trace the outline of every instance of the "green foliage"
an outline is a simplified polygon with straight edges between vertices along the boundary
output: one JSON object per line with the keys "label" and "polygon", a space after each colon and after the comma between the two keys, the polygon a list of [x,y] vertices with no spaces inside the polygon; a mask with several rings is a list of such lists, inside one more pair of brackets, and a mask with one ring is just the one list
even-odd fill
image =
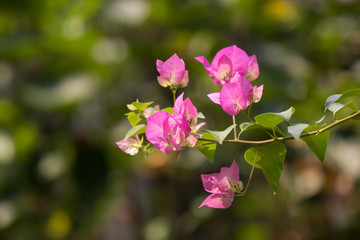
{"label": "green foliage", "polygon": [[278,126],[275,126],[275,128],[263,127],[261,125],[255,124],[251,122],[243,122],[245,123],[241,123],[239,127],[240,127],[240,134],[244,132],[249,130],[253,130],[264,131],[264,129],[267,130],[274,130],[278,137],[279,136],[284,136],[284,134]]}
{"label": "green foliage", "polygon": [[289,123],[291,118],[295,111],[295,108],[294,107],[290,107],[288,110],[278,113],[274,113],[280,116],[285,122]]}
{"label": "green foliage", "polygon": [[264,113],[256,116],[255,117],[256,123],[257,123],[262,126],[268,128],[272,128],[272,129],[279,124],[285,120],[280,116],[278,114],[272,113]]}
{"label": "green foliage", "polygon": [[128,131],[125,137],[125,139],[127,139],[136,135],[138,135],[144,133],[145,133],[146,129],[146,125],[145,124],[142,124],[138,125],[134,127]]}
{"label": "green foliage", "polygon": [[228,135],[233,129],[235,126],[236,128],[236,124],[234,124],[230,126],[223,131],[212,131],[208,130],[208,132],[212,134],[218,141],[219,144],[222,144],[225,139]]}
{"label": "green foliage", "polygon": [[300,139],[300,137],[302,133],[309,125],[310,124],[300,123],[295,123],[297,124],[293,124],[289,126],[288,127],[288,131],[298,142]]}
{"label": "green foliage", "polygon": [[245,160],[251,165],[253,166],[255,158],[256,157],[255,167],[261,169],[267,180],[271,186],[275,194],[277,189],[278,185],[283,169],[283,164],[285,159],[286,153],[286,148],[284,144],[280,142],[273,142],[256,148],[251,148],[246,151],[244,155]]}
{"label": "green foliage", "polygon": [[[211,162],[213,162],[214,157],[217,145],[217,143],[210,143],[207,141],[199,140],[196,145],[196,148]],[[208,132],[205,132],[201,137],[205,139],[208,139],[217,140],[212,133]]]}
{"label": "green foliage", "polygon": [[174,110],[173,112],[173,107],[170,107],[162,109],[162,111],[165,111],[171,114],[173,114]]}
{"label": "green foliage", "polygon": [[138,116],[138,114],[134,112],[131,112],[126,114],[129,122],[134,128],[142,119]]}
{"label": "green foliage", "polygon": [[[309,136],[305,136],[301,138],[307,143],[307,144],[310,149],[314,152],[321,162],[325,161],[324,160],[327,147],[328,140],[330,135],[329,131],[324,131],[324,132],[317,134]],[[307,133],[319,130],[317,125],[313,124],[306,128],[305,131]]]}
{"label": "green foliage", "polygon": [[138,111],[143,112],[145,108],[152,104],[154,102],[148,102],[144,103],[138,102],[133,102],[132,104],[136,107]]}

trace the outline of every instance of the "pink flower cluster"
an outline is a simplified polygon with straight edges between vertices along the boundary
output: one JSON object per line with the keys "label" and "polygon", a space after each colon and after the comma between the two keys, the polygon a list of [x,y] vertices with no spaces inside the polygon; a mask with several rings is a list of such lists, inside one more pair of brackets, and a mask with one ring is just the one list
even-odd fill
{"label": "pink flower cluster", "polygon": [[189,79],[188,76],[188,72],[185,68],[185,64],[182,59],[179,58],[176,53],[169,58],[169,59],[164,62],[160,60],[157,60],[156,63],[157,69],[160,75],[159,77],[158,75],[158,81],[161,86],[165,87],[169,87],[174,89],[186,87],[188,83]]}
{"label": "pink flower cluster", "polygon": [[221,168],[220,173],[206,174],[202,174],[201,176],[203,184],[205,191],[211,193],[202,203],[199,207],[206,206],[214,208],[227,208],[231,206],[235,194],[240,192],[242,190],[243,186],[242,182],[239,179],[239,169],[237,164],[234,160],[230,168],[225,167]]}
{"label": "pink flower cluster", "polygon": [[241,49],[234,45],[233,46],[227,47],[219,51],[215,56],[211,64],[211,65],[203,56],[194,58],[204,65],[205,70],[212,79],[215,84],[223,86],[219,93],[212,93],[207,96],[215,103],[220,104],[224,111],[230,115],[237,115],[242,110],[246,109],[251,103],[260,101],[263,90],[263,84],[259,87],[251,85],[251,81],[255,80],[259,74],[259,70],[257,60],[255,55],[249,56]]}
{"label": "pink flower cluster", "polygon": [[[179,88],[186,87],[189,81],[188,72],[185,68],[184,61],[175,54],[164,62],[160,60],[156,61],[157,69],[160,75],[157,79],[160,85],[164,87],[169,87],[174,96],[174,105],[172,114],[168,111],[160,110],[159,106],[146,108],[141,111],[135,107],[129,110],[140,111],[136,116],[140,119],[146,119],[146,131],[143,126],[137,126],[133,128],[134,134],[144,132],[148,141],[161,151],[168,154],[181,150],[187,147],[195,147],[198,139],[198,129],[206,123],[197,124],[198,114],[196,107],[192,103],[189,98],[183,99],[184,92],[175,99],[176,91]],[[262,96],[263,86],[252,86],[251,81],[257,79],[259,72],[257,60],[255,55],[249,57],[243,50],[234,45],[220,50],[215,56],[211,64],[203,57],[196,57],[195,59],[204,65],[205,71],[212,79],[215,84],[222,86],[221,91],[216,93],[212,93],[207,96],[215,103],[219,104],[226,113],[233,116],[237,115],[240,111],[245,109],[252,103],[259,102]],[[204,189],[211,194],[201,203],[200,207],[205,206],[216,208],[226,208],[230,207],[235,195],[241,193],[243,185],[239,178],[239,169],[237,164],[234,160],[230,168],[224,167],[217,173],[201,175]],[[127,138],[116,143],[124,152],[131,155],[136,155],[140,149],[149,152],[148,146],[142,146],[143,138],[140,139],[136,134],[135,138]]]}
{"label": "pink flower cluster", "polygon": [[185,147],[194,147],[197,141],[197,131],[204,123],[197,125],[197,110],[188,97],[183,101],[183,92],[175,101],[173,110],[175,114],[171,114],[165,111],[159,111],[151,115],[147,120],[146,137],[150,143],[154,144],[159,150],[168,154],[169,154],[175,151],[179,151]]}

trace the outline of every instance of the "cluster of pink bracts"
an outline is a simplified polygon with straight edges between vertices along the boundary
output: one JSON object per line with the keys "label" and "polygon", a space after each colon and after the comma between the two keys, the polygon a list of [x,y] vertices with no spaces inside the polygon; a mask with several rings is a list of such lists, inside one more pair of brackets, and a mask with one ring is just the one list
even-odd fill
{"label": "cluster of pink bracts", "polygon": [[[211,64],[203,57],[196,57],[195,59],[204,65],[205,71],[212,79],[215,84],[222,85],[221,91],[217,93],[211,93],[208,96],[213,102],[220,105],[224,111],[230,115],[235,116],[242,110],[246,109],[251,103],[260,101],[263,90],[263,84],[260,87],[252,86],[251,81],[255,80],[259,74],[259,70],[256,57],[255,55],[249,56],[241,49],[234,45],[220,50],[215,56]],[[192,103],[189,98],[183,99],[183,93],[175,100],[172,114],[166,111],[154,111],[150,116],[146,116],[147,124],[145,133],[147,140],[162,152],[169,154],[175,151],[179,151],[186,147],[195,147],[198,136],[197,132],[204,123],[197,124],[198,113],[196,108]],[[202,179],[205,190],[211,193],[200,206],[205,206],[216,208],[228,208],[231,204],[235,194],[240,192],[242,188],[242,184],[239,180],[239,170],[235,160],[230,168],[222,168],[220,173],[216,173],[207,175],[202,175]],[[157,60],[156,65],[159,73],[158,80],[159,84],[164,87],[169,87],[175,93],[178,88],[186,87],[189,81],[188,72],[185,68],[184,61],[175,54],[165,61]],[[133,155],[137,154],[142,145],[142,141],[137,136],[134,138],[130,138],[119,141],[117,145],[126,153]]]}

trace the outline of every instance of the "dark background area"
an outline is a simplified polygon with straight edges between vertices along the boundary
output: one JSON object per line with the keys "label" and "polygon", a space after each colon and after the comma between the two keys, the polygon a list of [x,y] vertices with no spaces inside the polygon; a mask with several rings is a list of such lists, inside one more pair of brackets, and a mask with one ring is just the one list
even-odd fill
{"label": "dark background area", "polygon": [[360,87],[360,2],[355,0],[305,0],[293,1],[271,0],[151,0],[59,0],[55,1],[39,0],[1,0],[0,8],[0,240],[83,239],[109,240],[220,239],[360,239],[360,125],[358,119],[332,129],[324,164],[320,162],[302,141],[289,141],[286,160],[277,195],[273,195],[271,187],[258,169],[245,197],[236,198],[230,209],[222,210],[198,207],[207,194],[203,189],[200,174],[218,172],[221,166],[229,166],[234,158],[239,163],[241,179],[246,182],[251,169],[242,157],[247,146],[225,145],[217,151],[214,164],[209,163],[196,149],[185,150],[178,161],[176,154],[168,155],[155,151],[146,160],[142,154],[132,157],[125,154],[115,145],[131,127],[124,115],[128,110],[125,105],[138,99],[142,102],[152,101],[164,108],[172,105],[171,92],[157,84],[156,59],[166,60],[175,52],[185,61],[190,81],[184,93],[206,117],[206,128],[220,131],[232,123],[231,118],[207,98],[207,94],[218,90],[194,56],[205,56],[210,61],[219,49],[235,44],[251,55],[256,53],[261,73],[255,84],[264,84],[264,94],[261,102],[253,107],[254,114],[284,111],[291,106],[295,107],[294,121],[311,123],[322,117],[327,96]]}

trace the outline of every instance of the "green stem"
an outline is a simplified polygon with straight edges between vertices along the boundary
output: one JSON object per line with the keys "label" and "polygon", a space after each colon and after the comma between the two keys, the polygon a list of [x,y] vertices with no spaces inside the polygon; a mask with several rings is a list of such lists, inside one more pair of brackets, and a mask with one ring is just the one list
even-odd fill
{"label": "green stem", "polygon": [[[222,142],[231,143],[238,143],[242,144],[259,145],[266,144],[271,142],[278,141],[291,140],[295,138],[292,136],[288,136],[286,137],[277,137],[275,140],[274,138],[263,140],[254,141],[250,140],[235,139],[225,140]],[[357,116],[360,116],[360,111],[358,111],[350,115],[339,120],[334,121],[334,122],[327,126],[319,130],[316,130],[311,132],[305,133],[300,136],[300,138],[313,135],[316,135],[326,131],[340,124],[353,118]],[[199,138],[198,140],[206,141],[214,143],[216,143],[219,141],[211,139]]]}
{"label": "green stem", "polygon": [[258,150],[257,148],[255,155],[254,160],[251,171],[249,177],[247,184],[243,192],[246,193],[248,188],[251,181],[255,166],[258,154]]}
{"label": "green stem", "polygon": [[176,98],[176,93],[177,89],[175,88],[171,88],[171,89],[173,96],[173,100],[175,104]]}

